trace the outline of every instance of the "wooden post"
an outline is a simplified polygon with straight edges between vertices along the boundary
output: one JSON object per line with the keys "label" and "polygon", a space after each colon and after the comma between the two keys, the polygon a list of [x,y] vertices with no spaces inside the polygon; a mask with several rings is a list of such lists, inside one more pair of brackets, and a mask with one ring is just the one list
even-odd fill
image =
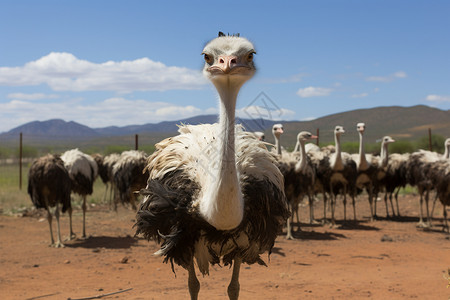
{"label": "wooden post", "polygon": [[432,139],[431,132],[431,128],[428,129],[429,141],[429,151],[433,151],[432,148]]}
{"label": "wooden post", "polygon": [[138,150],[138,134],[135,134],[135,150]]}
{"label": "wooden post", "polygon": [[319,128],[317,128],[316,131],[317,140],[316,141],[316,145],[319,146]]}
{"label": "wooden post", "polygon": [[20,133],[20,137],[19,150],[19,189],[22,190],[22,154],[23,156],[22,143],[23,135],[21,131]]}

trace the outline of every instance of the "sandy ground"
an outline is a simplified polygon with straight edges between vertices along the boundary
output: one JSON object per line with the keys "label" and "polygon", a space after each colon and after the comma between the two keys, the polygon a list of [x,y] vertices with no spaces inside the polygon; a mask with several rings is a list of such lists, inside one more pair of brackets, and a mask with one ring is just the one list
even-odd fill
{"label": "sandy ground", "polygon": [[[450,299],[449,281],[443,277],[450,265],[450,238],[442,232],[442,206],[438,205],[435,212],[434,227],[430,230],[417,229],[418,201],[416,196],[409,195],[400,197],[401,218],[385,219],[384,203],[379,202],[378,209],[380,220],[368,222],[368,203],[364,197],[357,202],[358,222],[350,222],[335,229],[329,226],[301,224],[303,231],[297,240],[286,240],[281,234],[277,240],[271,257],[263,256],[269,267],[244,265],[241,269],[241,299]],[[162,258],[151,254],[158,249],[154,242],[133,238],[134,212],[122,207],[118,212],[112,212],[106,207],[89,207],[87,218],[87,230],[89,237],[84,240],[78,239],[66,243],[66,248],[48,248],[49,238],[48,224],[42,213],[29,216],[0,216],[0,299],[77,299],[121,292],[101,299],[188,299],[187,272],[178,266],[173,274],[169,265],[162,263]],[[227,267],[214,266],[207,277],[198,276],[201,283],[200,299],[227,299],[226,290],[232,271]],[[81,212],[77,209],[74,220],[74,231],[81,236]],[[68,236],[68,217],[65,213],[62,217],[62,237]],[[307,208],[301,208],[301,222],[307,221]],[[316,217],[321,216],[322,206],[320,201],[316,206]],[[338,218],[342,218],[342,204],[339,200]]]}

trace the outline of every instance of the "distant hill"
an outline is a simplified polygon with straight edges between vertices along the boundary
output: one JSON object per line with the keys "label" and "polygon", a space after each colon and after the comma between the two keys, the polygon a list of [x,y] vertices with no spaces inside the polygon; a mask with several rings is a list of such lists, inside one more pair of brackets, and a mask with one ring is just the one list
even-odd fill
{"label": "distant hill", "polygon": [[53,119],[45,121],[35,121],[22,125],[2,134],[0,134],[0,138],[16,138],[21,133],[28,136],[44,137],[49,140],[62,139],[79,138],[83,138],[99,136],[99,133],[95,130],[87,126],[71,121],[67,122],[63,120],[59,119]]}
{"label": "distant hill", "polygon": [[[237,123],[241,123],[250,131],[264,131],[266,135],[266,141],[273,142],[271,130],[274,123],[283,123],[285,133],[282,137],[282,146],[291,147],[295,144],[296,134],[304,129],[315,134],[318,128],[321,143],[333,143],[333,130],[336,125],[343,125],[347,133],[341,138],[344,143],[350,141],[359,141],[355,123],[362,122],[366,124],[365,138],[368,143],[372,143],[387,134],[397,139],[410,139],[415,140],[428,134],[428,128],[432,128],[432,133],[441,135],[445,137],[450,137],[450,110],[445,111],[421,105],[410,107],[393,106],[354,110],[326,116],[310,121],[278,121],[259,119],[238,119]],[[97,143],[105,144],[121,137],[133,136],[137,134],[147,138],[146,142],[153,143],[165,137],[176,134],[178,124],[192,124],[213,123],[217,121],[217,115],[204,115],[176,121],[167,121],[154,124],[135,125],[120,127],[114,126],[102,128],[91,128],[72,121],[68,122],[61,120],[35,121],[20,126],[0,135],[0,141],[16,140],[21,131],[29,141],[33,140],[42,143],[46,141],[72,141],[77,142],[95,139]]]}

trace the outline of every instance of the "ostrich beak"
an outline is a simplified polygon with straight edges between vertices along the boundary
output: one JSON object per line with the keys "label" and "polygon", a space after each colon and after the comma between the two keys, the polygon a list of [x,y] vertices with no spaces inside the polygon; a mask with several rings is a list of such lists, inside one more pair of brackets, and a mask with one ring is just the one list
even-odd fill
{"label": "ostrich beak", "polygon": [[315,135],[313,135],[309,138],[312,139],[316,139],[319,137]]}

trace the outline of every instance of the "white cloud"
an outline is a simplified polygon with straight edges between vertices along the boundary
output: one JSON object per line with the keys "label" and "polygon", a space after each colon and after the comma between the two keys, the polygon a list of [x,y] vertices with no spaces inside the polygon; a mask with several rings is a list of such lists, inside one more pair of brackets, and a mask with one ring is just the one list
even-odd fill
{"label": "white cloud", "polygon": [[450,102],[450,96],[445,96],[433,94],[426,96],[426,100],[432,102],[439,102],[437,103],[446,102]]}
{"label": "white cloud", "polygon": [[7,95],[7,98],[11,99],[22,100],[35,100],[50,99],[54,99],[59,98],[59,96],[54,94],[33,93],[30,94],[22,93],[11,93]]}
{"label": "white cloud", "polygon": [[368,96],[368,93],[362,93],[360,94],[355,94],[350,97],[354,98],[363,98]]}
{"label": "white cloud", "polygon": [[315,97],[326,96],[330,95],[330,94],[332,91],[333,90],[329,88],[315,87],[309,86],[311,87],[301,88],[297,91],[297,95],[303,98]]}
{"label": "white cloud", "polygon": [[161,91],[179,89],[200,89],[206,82],[200,71],[181,67],[167,66],[160,62],[153,61],[148,58],[142,58],[131,61],[122,61],[118,62],[110,61],[102,63],[94,63],[80,59],[69,53],[53,52],[35,61],[29,62],[20,67],[0,67],[0,85],[7,86],[32,86],[46,84],[55,91],[115,91],[128,92],[137,90],[144,91]]}
{"label": "white cloud", "polygon": [[398,71],[394,73],[386,76],[371,76],[367,78],[366,77],[366,81],[385,82],[390,82],[396,79],[400,79],[408,77],[407,76],[407,74],[403,71]]}
{"label": "white cloud", "polygon": [[0,133],[32,121],[39,120],[41,121],[56,118],[68,121],[73,120],[79,123],[95,128],[99,127],[135,125],[150,123],[157,123],[163,121],[177,120],[192,117],[198,115],[215,113],[218,110],[214,108],[200,108],[190,105],[182,106],[164,102],[152,102],[140,99],[138,100],[131,100],[119,97],[114,98],[109,98],[96,103],[86,103],[81,98],[48,103],[43,103],[21,100],[12,100],[6,103],[0,103]]}

